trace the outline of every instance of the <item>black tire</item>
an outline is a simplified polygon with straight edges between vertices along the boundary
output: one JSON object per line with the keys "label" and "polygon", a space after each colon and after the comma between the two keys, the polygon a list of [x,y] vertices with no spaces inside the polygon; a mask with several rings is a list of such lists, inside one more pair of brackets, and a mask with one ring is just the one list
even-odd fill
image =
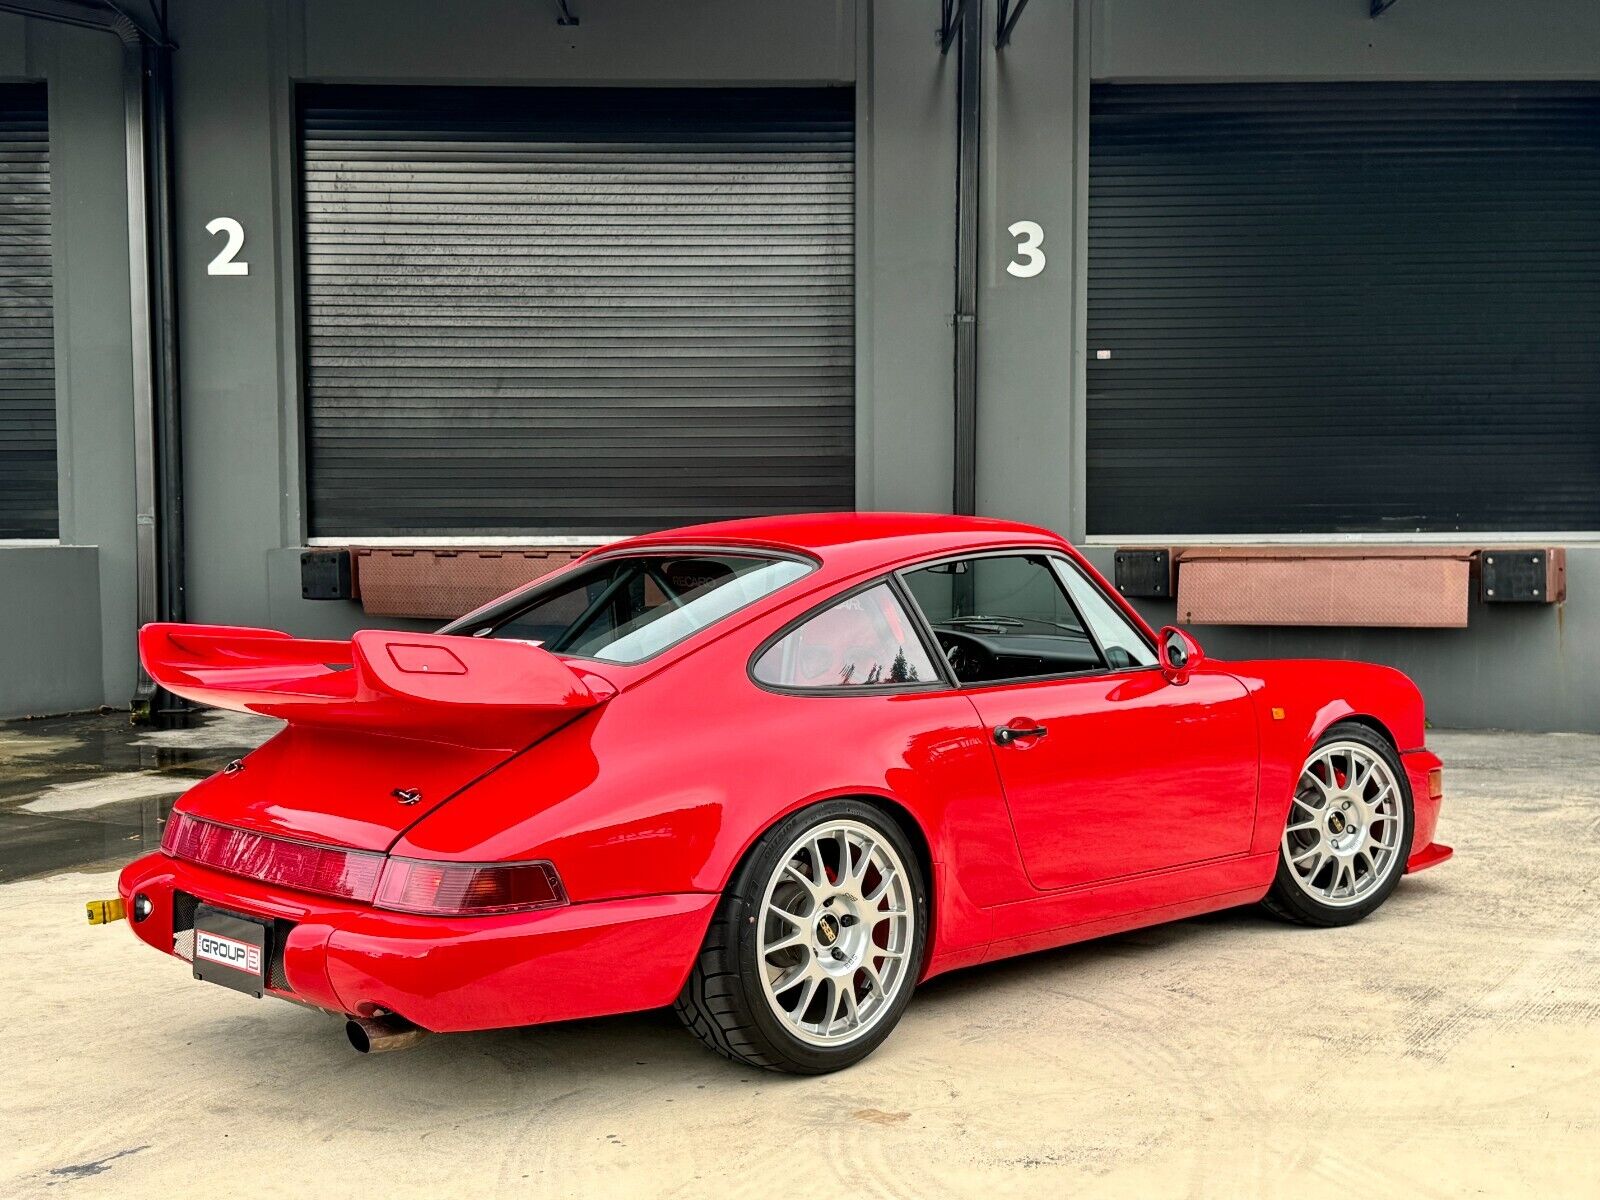
{"label": "black tire", "polygon": [[[1402,878],[1411,847],[1414,825],[1414,807],[1409,782],[1398,754],[1388,740],[1367,725],[1347,721],[1331,727],[1317,742],[1307,760],[1307,766],[1328,748],[1340,744],[1355,744],[1373,753],[1388,766],[1398,793],[1403,820],[1398,847],[1386,862],[1376,886],[1358,902],[1334,904],[1321,901],[1296,882],[1296,874],[1288,859],[1287,831],[1281,841],[1274,883],[1262,903],[1265,909],[1281,919],[1301,925],[1327,927],[1351,925],[1365,918],[1383,904]],[[1296,789],[1300,789],[1304,770],[1296,776]],[[1296,818],[1296,806],[1291,804],[1289,822]],[[1311,875],[1322,878],[1320,865]]]}
{"label": "black tire", "polygon": [[[688,1029],[711,1049],[732,1061],[771,1071],[809,1075],[838,1071],[863,1059],[888,1037],[908,1004],[922,968],[928,928],[928,890],[917,855],[899,824],[871,805],[852,800],[832,800],[813,805],[781,821],[761,838],[734,876],[712,920],[704,946],[673,1009]],[[893,848],[905,872],[913,921],[905,965],[887,1004],[859,1036],[835,1045],[817,1045],[800,1038],[771,1008],[764,989],[758,945],[759,916],[767,887],[788,858],[786,853],[805,833],[842,820],[864,824]]]}

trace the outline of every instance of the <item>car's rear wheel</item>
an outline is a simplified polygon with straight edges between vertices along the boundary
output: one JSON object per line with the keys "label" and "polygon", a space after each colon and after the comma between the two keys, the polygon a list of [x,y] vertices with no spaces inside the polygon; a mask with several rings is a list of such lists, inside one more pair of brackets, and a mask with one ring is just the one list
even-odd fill
{"label": "car's rear wheel", "polygon": [[1409,785],[1398,755],[1386,739],[1365,725],[1346,723],[1332,727],[1315,745],[1299,775],[1282,839],[1275,881],[1263,904],[1276,915],[1303,924],[1326,926],[1347,925],[1366,917],[1384,902],[1400,881],[1412,842],[1413,806]]}
{"label": "car's rear wheel", "polygon": [[840,1069],[861,1060],[887,1037],[908,1003],[921,965],[927,926],[926,887],[918,860],[900,826],[878,809],[858,801],[839,800],[816,805],[788,817],[762,839],[737,875],[718,909],[704,947],[674,1008],[687,1027],[711,1048],[733,1060],[776,1071],[814,1075]]}

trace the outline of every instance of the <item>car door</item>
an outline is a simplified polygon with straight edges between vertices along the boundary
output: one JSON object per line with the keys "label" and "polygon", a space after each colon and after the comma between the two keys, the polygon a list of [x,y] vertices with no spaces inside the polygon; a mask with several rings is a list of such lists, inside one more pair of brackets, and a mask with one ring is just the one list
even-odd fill
{"label": "car door", "polygon": [[1032,884],[1042,890],[1065,888],[1244,853],[1250,848],[1257,786],[1258,740],[1253,709],[1242,684],[1222,671],[1192,673],[1182,685],[1167,681],[1148,639],[1073,561],[1052,551],[975,555],[906,572],[903,578],[990,735],[1016,838]]}

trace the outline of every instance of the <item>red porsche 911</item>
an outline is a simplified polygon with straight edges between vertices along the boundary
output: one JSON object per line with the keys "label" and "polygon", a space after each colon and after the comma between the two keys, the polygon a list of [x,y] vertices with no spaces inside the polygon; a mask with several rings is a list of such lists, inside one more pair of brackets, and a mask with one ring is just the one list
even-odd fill
{"label": "red porsche 911", "polygon": [[746,1064],[795,1073],[829,1072],[861,1060],[890,1034],[920,980],[959,967],[1250,902],[1305,925],[1345,925],[1373,913],[1405,875],[1450,857],[1434,837],[1442,794],[1440,761],[1424,747],[1423,701],[1395,669],[1336,661],[1210,662],[1179,628],[1154,633],[1063,538],[1020,523],[929,515],[827,514],[710,524],[618,541],[431,634],[362,630],[347,642],[304,640],[269,630],[166,624],[141,631],[142,660],[159,684],[198,703],[282,717],[288,725],[258,749],[187,792],[168,821],[161,847],[120,875],[122,907],[139,938],[190,963],[196,979],[340,1013],[358,1050],[392,1050],[432,1033],[517,1026],[667,1006],[711,1049]]}

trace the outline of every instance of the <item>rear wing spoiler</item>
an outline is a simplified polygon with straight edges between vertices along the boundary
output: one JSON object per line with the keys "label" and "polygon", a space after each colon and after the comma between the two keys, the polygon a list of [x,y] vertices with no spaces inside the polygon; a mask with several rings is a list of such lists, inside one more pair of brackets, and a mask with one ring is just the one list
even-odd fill
{"label": "rear wing spoiler", "polygon": [[144,667],[155,682],[172,693],[207,706],[266,715],[301,724],[339,727],[481,748],[518,749],[585,710],[605,702],[616,690],[599,676],[578,671],[545,650],[524,642],[375,630],[358,631],[349,641],[299,639],[275,630],[156,622],[140,629],[139,650]]}

